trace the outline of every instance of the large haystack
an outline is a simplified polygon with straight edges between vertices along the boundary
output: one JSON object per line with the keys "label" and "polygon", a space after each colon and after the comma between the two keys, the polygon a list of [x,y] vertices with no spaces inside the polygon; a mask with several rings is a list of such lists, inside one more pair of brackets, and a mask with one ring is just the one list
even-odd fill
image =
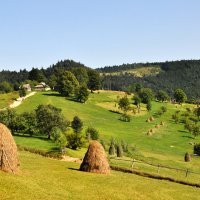
{"label": "large haystack", "polygon": [[8,172],[16,173],[18,169],[19,161],[18,163],[17,147],[13,138],[10,131],[9,130],[6,126],[0,123],[0,170],[2,170]]}
{"label": "large haystack", "polygon": [[105,151],[103,147],[100,143],[96,141],[92,141],[90,145],[89,146],[88,150],[86,153],[82,163],[80,167],[80,171],[93,172],[95,173],[108,174],[110,173],[110,168],[107,160]]}

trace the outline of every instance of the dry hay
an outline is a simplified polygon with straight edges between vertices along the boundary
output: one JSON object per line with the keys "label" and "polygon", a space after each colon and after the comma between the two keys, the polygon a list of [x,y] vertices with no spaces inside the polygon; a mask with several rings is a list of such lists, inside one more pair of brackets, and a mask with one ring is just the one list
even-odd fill
{"label": "dry hay", "polygon": [[100,143],[96,141],[92,141],[89,146],[82,163],[80,167],[80,171],[92,172],[95,173],[108,174],[110,173],[110,169],[108,161],[106,157],[106,155],[105,151],[103,147]]}
{"label": "dry hay", "polygon": [[160,127],[160,125],[158,123],[155,127],[155,128],[159,129]]}
{"label": "dry hay", "polygon": [[164,124],[164,122],[162,120],[160,124],[162,127]]}
{"label": "dry hay", "polygon": [[149,131],[148,129],[147,136],[151,136],[155,133],[154,129],[150,129]]}
{"label": "dry hay", "polygon": [[155,120],[152,116],[148,119],[151,121],[151,122]]}
{"label": "dry hay", "polygon": [[148,119],[145,121],[149,123],[150,122],[152,121],[148,118]]}
{"label": "dry hay", "polygon": [[147,136],[152,136],[152,132],[149,130],[148,129]]}
{"label": "dry hay", "polygon": [[0,170],[2,170],[6,172],[10,172],[15,173],[19,170],[18,169],[19,164],[17,152],[17,147],[13,138],[10,131],[9,130],[6,126],[0,123]]}

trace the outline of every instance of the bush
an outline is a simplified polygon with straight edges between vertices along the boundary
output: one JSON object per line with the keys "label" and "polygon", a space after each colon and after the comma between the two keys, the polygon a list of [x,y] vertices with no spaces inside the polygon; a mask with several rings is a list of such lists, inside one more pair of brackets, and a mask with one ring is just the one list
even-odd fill
{"label": "bush", "polygon": [[120,120],[126,122],[130,122],[131,120],[131,116],[125,113],[123,113],[122,115],[121,113]]}
{"label": "bush", "polygon": [[152,107],[152,105],[150,101],[148,101],[146,107],[146,108],[148,112],[151,111]]}
{"label": "bush", "polygon": [[163,113],[167,112],[167,107],[165,106],[161,106],[161,109]]}
{"label": "bush", "polygon": [[22,87],[19,91],[19,96],[21,97],[25,97],[26,95],[26,90],[23,88]]}
{"label": "bush", "polygon": [[76,115],[73,119],[72,124],[71,122],[72,129],[73,127],[74,132],[79,133],[82,131],[83,127],[83,123],[81,119],[77,116]]}
{"label": "bush", "polygon": [[99,133],[96,129],[92,127],[88,127],[86,130],[86,136],[88,140],[92,139],[93,140],[98,140],[99,138]]}
{"label": "bush", "polygon": [[73,132],[74,133],[69,133],[67,136],[67,143],[68,141],[67,147],[71,149],[76,150],[79,148],[83,147],[85,143],[84,137],[79,133]]}
{"label": "bush", "polygon": [[200,142],[199,144],[195,144],[194,147],[194,154],[196,154],[200,156]]}

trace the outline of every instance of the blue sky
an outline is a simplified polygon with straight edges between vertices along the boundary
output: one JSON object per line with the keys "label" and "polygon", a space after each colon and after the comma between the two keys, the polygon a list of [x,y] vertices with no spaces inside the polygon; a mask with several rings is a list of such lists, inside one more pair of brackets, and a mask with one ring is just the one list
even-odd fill
{"label": "blue sky", "polygon": [[200,0],[0,0],[0,70],[4,69],[17,70],[24,68],[29,69],[33,67],[43,67],[45,68],[61,59],[73,59],[93,68],[125,63],[159,61],[189,59],[200,59],[200,11]]}

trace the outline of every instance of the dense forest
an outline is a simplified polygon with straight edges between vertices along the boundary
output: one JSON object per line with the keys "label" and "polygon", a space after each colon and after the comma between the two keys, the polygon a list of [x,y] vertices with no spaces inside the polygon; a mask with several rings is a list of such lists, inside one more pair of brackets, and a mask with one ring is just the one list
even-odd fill
{"label": "dense forest", "polygon": [[[190,99],[196,98],[200,99],[200,60],[182,60],[180,61],[165,62],[153,63],[146,63],[122,64],[124,65],[106,67],[97,69],[101,74],[103,79],[102,84],[103,89],[120,90],[128,90],[132,87],[137,83],[140,83],[143,87],[147,87],[152,88],[155,92],[161,89],[166,91],[172,96],[174,90],[178,88],[182,88]],[[128,71],[135,70],[139,69],[143,67],[146,68],[151,67],[160,68],[160,73],[156,74],[152,74],[141,77],[136,76]]]}
{"label": "dense forest", "polygon": [[[180,61],[165,62],[149,63],[141,63],[125,64],[117,66],[113,66],[95,69],[101,74],[101,88],[103,89],[120,90],[129,91],[133,88],[135,84],[140,83],[143,87],[147,87],[151,88],[156,92],[159,90],[165,90],[168,94],[172,96],[175,89],[179,88],[183,89],[186,93],[189,99],[200,99],[200,60],[182,60]],[[21,83],[27,80],[35,81],[39,82],[43,81],[53,86],[55,77],[59,77],[59,74],[67,70],[73,72],[80,84],[88,81],[88,77],[93,70],[85,65],[75,61],[71,60],[63,60],[65,61],[60,61],[46,69],[38,69],[33,67],[31,71],[23,70],[18,71],[20,72],[2,71],[0,73],[0,83],[5,81],[13,85],[13,89],[17,89]],[[159,73],[154,73],[146,74],[142,76],[138,76],[134,73],[130,73],[133,71],[151,69],[159,69]]]}

